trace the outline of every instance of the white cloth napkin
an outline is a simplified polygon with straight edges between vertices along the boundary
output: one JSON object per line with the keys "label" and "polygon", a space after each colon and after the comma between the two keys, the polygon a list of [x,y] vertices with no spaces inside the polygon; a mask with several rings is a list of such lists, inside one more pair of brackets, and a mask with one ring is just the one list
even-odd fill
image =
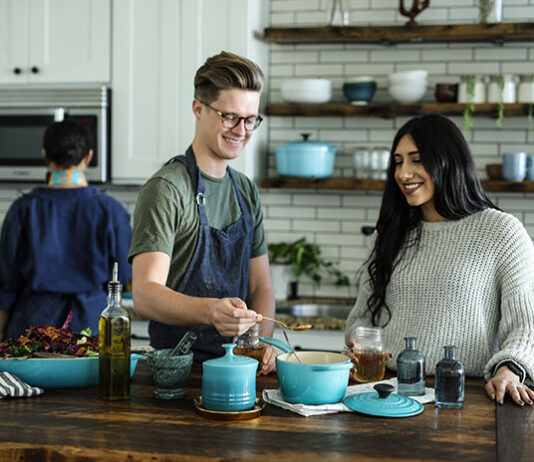
{"label": "white cloth napkin", "polygon": [[[321,405],[292,404],[285,401],[279,389],[264,389],[262,395],[265,402],[278,406],[304,416],[309,416],[341,412],[355,412],[343,404],[343,400],[337,403]],[[365,392],[374,391],[374,386],[379,383],[383,383],[390,384],[397,388],[397,377],[390,379],[377,382],[348,386],[346,391],[345,398],[350,395]],[[419,396],[410,396],[415,400],[419,401],[423,404],[433,402],[435,398],[433,388],[425,388],[425,395]]]}
{"label": "white cloth napkin", "polygon": [[8,372],[0,372],[0,399],[8,396],[13,397],[26,397],[37,396],[43,394],[44,390],[38,387],[34,387],[26,383],[16,376]]}

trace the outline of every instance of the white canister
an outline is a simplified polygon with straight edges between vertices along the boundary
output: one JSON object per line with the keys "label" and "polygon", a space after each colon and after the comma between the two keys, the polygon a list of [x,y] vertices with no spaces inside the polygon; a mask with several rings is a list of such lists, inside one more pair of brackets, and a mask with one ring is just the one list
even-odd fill
{"label": "white canister", "polygon": [[534,75],[520,75],[520,82],[518,88],[518,103],[534,103]]}
{"label": "white canister", "polygon": [[479,19],[481,23],[500,23],[502,20],[502,0],[478,0],[479,14]]}
{"label": "white canister", "polygon": [[[458,98],[459,103],[475,103],[477,104],[486,102],[486,87],[483,76],[465,75],[461,76],[461,80],[459,85]],[[468,89],[473,83],[474,78],[474,86],[472,95],[469,94]]]}
{"label": "white canister", "polygon": [[515,77],[510,74],[500,76],[491,76],[489,85],[488,86],[488,92],[487,101],[490,103],[498,103],[502,100],[503,103],[516,103],[516,86]]}

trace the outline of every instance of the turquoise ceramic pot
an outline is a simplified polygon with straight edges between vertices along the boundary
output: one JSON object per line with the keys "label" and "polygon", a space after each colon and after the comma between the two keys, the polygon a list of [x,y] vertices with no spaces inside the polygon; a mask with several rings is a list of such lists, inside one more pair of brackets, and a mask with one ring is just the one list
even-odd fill
{"label": "turquoise ceramic pot", "polygon": [[223,357],[205,361],[202,365],[202,396],[203,406],[209,410],[230,412],[248,410],[254,406],[256,397],[256,372],[258,365],[258,361],[249,357],[234,355],[233,350],[236,344],[222,344],[227,353]]}
{"label": "turquoise ceramic pot", "polygon": [[283,398],[290,403],[298,403],[315,405],[337,403],[344,398],[348,384],[350,371],[352,367],[352,363],[348,357],[340,353],[313,351],[296,352],[302,363],[298,362],[295,356],[284,342],[277,339],[266,337],[260,337],[262,341],[277,347],[286,352],[277,356],[276,361],[279,386]]}

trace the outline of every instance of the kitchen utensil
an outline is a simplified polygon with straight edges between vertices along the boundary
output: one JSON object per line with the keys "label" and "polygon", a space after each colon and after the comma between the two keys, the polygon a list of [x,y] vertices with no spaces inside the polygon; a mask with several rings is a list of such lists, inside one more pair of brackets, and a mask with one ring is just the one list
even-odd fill
{"label": "kitchen utensil", "polygon": [[222,344],[226,354],[222,357],[205,361],[202,365],[202,398],[204,407],[209,410],[229,412],[250,410],[254,405],[256,397],[256,371],[258,367],[258,361],[249,357],[234,355],[233,351],[235,343]]}
{"label": "kitchen utensil", "polygon": [[502,154],[503,164],[502,171],[504,179],[510,181],[522,181],[525,179],[527,172],[527,154],[524,152],[520,152],[516,153],[508,153]]}
{"label": "kitchen utensil", "polygon": [[363,76],[354,80],[354,81],[344,83],[342,89],[345,96],[350,103],[356,105],[364,105],[369,103],[372,99],[376,91],[377,83],[370,77]]}
{"label": "kitchen utensil", "polygon": [[[99,369],[99,359],[97,355],[93,357],[46,358],[10,359],[0,359],[0,371],[7,371],[17,376],[22,380],[31,385],[46,388],[70,388],[93,387],[98,385]],[[139,359],[144,359],[145,356],[137,354],[131,354],[131,366],[130,375],[133,375]]]}
{"label": "kitchen utensil", "polygon": [[308,79],[292,79],[282,82],[280,89],[282,99],[289,102],[298,103],[327,103],[332,97],[332,81],[327,79],[317,79],[312,78]]}
{"label": "kitchen utensil", "polygon": [[385,417],[406,417],[416,415],[423,412],[424,408],[423,404],[409,397],[392,393],[394,386],[390,384],[378,384],[374,386],[375,392],[358,393],[350,395],[344,399],[344,404],[351,409],[358,412],[374,416]]}
{"label": "kitchen utensil", "polygon": [[241,411],[218,411],[210,410],[205,408],[201,397],[193,397],[193,403],[199,414],[205,417],[217,420],[232,421],[250,420],[259,417],[266,404],[266,402],[256,397],[256,401],[252,409]]}
{"label": "kitchen utensil", "polygon": [[[193,362],[193,352],[189,352],[185,354],[176,354],[173,352],[179,350],[180,343],[188,349],[193,343],[189,340],[193,337],[188,337],[184,343],[180,342],[174,349],[165,349],[155,350],[147,356],[147,364],[149,372],[158,387],[153,392],[154,397],[158,399],[179,399],[185,396],[187,392],[183,387],[186,380],[190,375]],[[196,339],[196,333],[194,338]]]}
{"label": "kitchen utensil", "polygon": [[276,360],[278,380],[281,393],[285,401],[291,403],[316,404],[329,404],[341,401],[345,395],[349,378],[349,372],[352,367],[352,363],[348,357],[339,353],[315,351],[309,351],[299,352],[298,355],[302,363],[297,362],[289,346],[281,340],[269,337],[260,337],[262,341],[278,348],[285,352],[277,356]]}
{"label": "kitchen utensil", "polygon": [[450,83],[437,83],[435,87],[435,95],[436,101],[441,102],[456,102],[458,98],[458,89],[459,85]]}
{"label": "kitchen utensil", "polygon": [[327,143],[309,140],[309,134],[303,132],[302,136],[303,140],[288,143],[274,148],[276,156],[276,167],[279,176],[296,177],[301,177],[324,178],[332,176],[334,165],[336,152],[341,149]]}
{"label": "kitchen utensil", "polygon": [[180,355],[184,355],[189,352],[190,349],[198,337],[196,333],[192,331],[187,331],[181,339],[177,344],[168,354],[169,357]]}
{"label": "kitchen utensil", "polygon": [[301,325],[295,327],[291,327],[284,323],[284,322],[264,316],[262,318],[276,323],[287,329],[291,330],[296,332],[299,331],[307,330],[312,328],[312,325],[309,324]]}
{"label": "kitchen utensil", "polygon": [[292,353],[295,357],[299,363],[302,363],[301,359],[299,357],[296,353],[289,340],[287,333],[284,331],[282,331],[283,334],[290,349]]}

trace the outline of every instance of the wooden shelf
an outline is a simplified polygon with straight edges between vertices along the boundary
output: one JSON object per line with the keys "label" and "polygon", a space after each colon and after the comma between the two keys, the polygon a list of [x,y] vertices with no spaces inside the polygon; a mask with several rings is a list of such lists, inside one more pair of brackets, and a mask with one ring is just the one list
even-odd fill
{"label": "wooden shelf", "polygon": [[[437,113],[445,115],[462,115],[466,104],[460,103],[439,103],[405,104],[390,103],[384,104],[371,104],[360,106],[343,103],[310,104],[276,103],[266,105],[266,114],[270,116],[295,116],[318,117],[369,117],[392,118],[399,116],[412,116],[433,113]],[[475,109],[473,116],[493,117],[498,118],[498,104],[483,103],[474,105]],[[504,116],[528,116],[530,104],[513,103],[515,104],[504,104]]]}
{"label": "wooden shelf", "polygon": [[[261,188],[288,189],[310,189],[333,190],[357,190],[380,191],[384,189],[385,181],[368,179],[359,180],[350,178],[329,178],[321,179],[299,178],[265,178],[260,183]],[[534,181],[525,181],[521,182],[488,180],[482,182],[485,192],[534,192]]]}
{"label": "wooden shelf", "polygon": [[268,41],[281,44],[312,43],[375,43],[388,45],[398,43],[470,42],[493,42],[497,44],[516,41],[534,41],[534,23],[526,22],[527,23],[464,24],[397,26],[327,26],[305,27],[269,28],[264,29],[264,38]]}

